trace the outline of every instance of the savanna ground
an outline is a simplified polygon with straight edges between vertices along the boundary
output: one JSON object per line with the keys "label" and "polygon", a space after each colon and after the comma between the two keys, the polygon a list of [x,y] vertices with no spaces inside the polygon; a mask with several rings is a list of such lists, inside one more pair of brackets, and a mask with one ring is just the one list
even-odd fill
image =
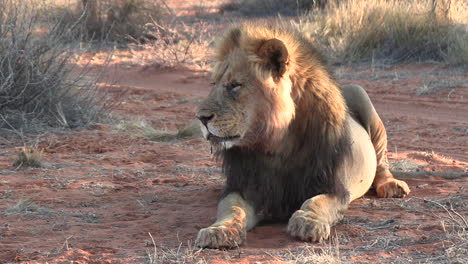
{"label": "savanna ground", "polygon": [[[117,102],[112,108],[112,117],[80,128],[44,131],[40,133],[1,137],[0,168],[0,263],[468,263],[468,72],[465,63],[451,64],[428,60],[402,63],[388,63],[373,59],[363,63],[335,64],[331,67],[340,83],[355,83],[365,87],[386,126],[389,137],[389,161],[396,172],[416,172],[410,177],[403,175],[413,192],[405,199],[377,199],[372,191],[352,203],[342,222],[333,229],[333,237],[324,243],[303,243],[290,238],[285,231],[286,223],[265,223],[248,233],[246,244],[237,249],[227,251],[193,248],[193,242],[199,229],[210,225],[215,219],[217,202],[223,187],[223,179],[219,165],[210,154],[210,145],[194,133],[191,125],[197,105],[209,91],[209,60],[211,44],[194,38],[191,42],[172,45],[163,50],[160,45],[140,44],[113,51],[112,58],[108,61],[109,50],[78,53],[74,69],[89,68],[89,76],[102,71],[104,78],[96,85]],[[271,18],[245,15],[234,6],[224,6],[225,13],[220,14],[221,1],[178,1],[165,1],[172,13],[183,21],[180,26],[196,29],[195,36],[215,36],[233,20],[266,20]],[[39,167],[26,166],[29,160],[37,161]],[[187,62],[182,57],[173,58],[171,54],[186,55]],[[199,47],[184,48],[194,42]],[[174,137],[169,131],[180,131]],[[297,19],[289,16],[281,19]]]}

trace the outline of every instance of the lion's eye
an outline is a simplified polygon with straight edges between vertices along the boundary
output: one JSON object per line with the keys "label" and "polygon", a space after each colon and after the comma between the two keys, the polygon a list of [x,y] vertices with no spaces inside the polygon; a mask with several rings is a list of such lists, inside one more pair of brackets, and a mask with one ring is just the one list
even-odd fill
{"label": "lion's eye", "polygon": [[232,82],[230,83],[224,85],[224,86],[226,90],[230,92],[234,92],[238,91],[241,87],[242,85],[240,83],[236,82]]}

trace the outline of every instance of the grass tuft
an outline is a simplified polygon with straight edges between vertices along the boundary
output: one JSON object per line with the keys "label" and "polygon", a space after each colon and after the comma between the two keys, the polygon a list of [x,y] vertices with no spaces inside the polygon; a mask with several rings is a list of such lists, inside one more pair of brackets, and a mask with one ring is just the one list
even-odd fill
{"label": "grass tuft", "polygon": [[29,220],[37,220],[38,218],[47,219],[54,219],[60,215],[47,208],[41,207],[31,201],[26,199],[27,200],[20,200],[14,205],[8,208],[4,211],[3,215],[8,216],[20,216],[25,217]]}
{"label": "grass tuft", "polygon": [[180,140],[200,137],[202,136],[198,121],[194,120],[182,128],[176,131],[159,130],[153,129],[147,130],[143,137],[153,141],[165,141]]}
{"label": "grass tuft", "polygon": [[166,129],[157,129],[152,126],[149,122],[144,119],[138,119],[131,121],[122,121],[116,125],[116,129],[121,131],[125,131],[132,132],[132,134],[145,138],[152,141],[165,141],[180,140],[201,137],[202,135],[199,124],[198,120],[193,120],[183,127],[175,131],[170,130]]}
{"label": "grass tuft", "polygon": [[157,247],[154,239],[150,232],[148,234],[151,240],[146,240],[146,246],[152,246],[152,250],[147,250],[147,263],[152,264],[162,263],[169,264],[184,263],[203,264],[207,263],[205,259],[199,255],[202,249],[194,249],[192,245],[188,243],[187,247],[182,247],[182,242],[177,249],[166,249],[161,247]]}
{"label": "grass tuft", "polygon": [[30,167],[35,168],[39,168],[43,167],[43,165],[41,161],[43,155],[43,151],[36,148],[33,148],[25,146],[26,147],[22,147],[19,153],[17,158],[13,164],[13,167],[18,168]]}
{"label": "grass tuft", "polygon": [[295,264],[340,264],[344,263],[341,259],[339,249],[339,245],[336,239],[332,241],[334,242],[324,247],[316,248],[312,246],[307,246],[295,249],[294,251],[289,250],[282,253],[278,255],[274,255],[275,258],[282,263]]}
{"label": "grass tuft", "polygon": [[36,212],[40,209],[39,208],[38,206],[32,202],[28,200],[20,200],[18,203],[11,207],[5,210],[5,211],[4,215],[9,216],[24,215]]}

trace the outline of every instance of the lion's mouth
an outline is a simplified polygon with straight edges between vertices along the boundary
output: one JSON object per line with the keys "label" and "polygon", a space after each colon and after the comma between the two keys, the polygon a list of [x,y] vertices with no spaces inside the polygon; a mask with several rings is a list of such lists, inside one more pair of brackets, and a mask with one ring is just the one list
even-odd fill
{"label": "lion's mouth", "polygon": [[213,135],[214,134],[209,133],[207,137],[207,141],[208,140],[214,143],[220,143],[228,141],[232,141],[240,138],[240,136],[233,136],[221,137]]}

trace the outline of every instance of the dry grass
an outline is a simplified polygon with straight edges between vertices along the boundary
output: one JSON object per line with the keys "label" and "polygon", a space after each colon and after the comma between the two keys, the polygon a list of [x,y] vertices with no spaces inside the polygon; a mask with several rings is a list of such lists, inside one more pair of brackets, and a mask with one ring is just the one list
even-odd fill
{"label": "dry grass", "polygon": [[64,17],[68,25],[72,25],[81,20],[80,27],[76,27],[75,34],[85,39],[89,39],[115,42],[125,44],[129,42],[144,42],[150,36],[146,34],[146,24],[154,20],[158,20],[166,14],[167,10],[161,1],[139,0],[73,0],[71,4],[67,5],[59,4],[49,1],[42,5],[44,10],[48,10],[55,18],[63,19]]}
{"label": "dry grass", "polygon": [[193,138],[201,137],[201,132],[198,121],[195,120],[188,123],[187,125],[176,131],[161,130],[157,130],[153,128],[146,130],[144,134],[144,137],[150,140],[155,141],[166,141],[179,140]]}
{"label": "dry grass", "polygon": [[4,215],[7,216],[24,215],[36,212],[39,210],[39,206],[28,200],[19,200],[18,203],[11,207],[5,210]]}
{"label": "dry grass", "polygon": [[[439,246],[432,255],[416,255],[413,263],[417,260],[421,263],[450,263],[465,264],[468,256],[468,219],[466,215],[468,196],[462,194],[460,195],[453,195],[438,199],[430,199],[413,196],[408,199],[400,200],[379,201],[380,206],[386,206],[383,204],[393,204],[404,209],[408,212],[427,217],[431,221],[424,224],[416,223],[412,223],[416,229],[421,228],[421,225],[435,225],[440,224],[443,234],[435,232],[429,229],[424,229],[428,232],[427,235],[432,238],[433,243],[438,242]],[[394,237],[394,245],[398,246],[403,246],[404,241],[399,242],[397,237]],[[389,238],[379,238],[380,241],[373,243],[371,250],[375,250],[378,243]],[[417,238],[414,237],[410,239],[411,245],[417,243]],[[388,243],[383,243],[388,250]],[[365,223],[366,227],[369,224]],[[408,263],[407,261],[401,263]]]}
{"label": "dry grass", "polygon": [[29,200],[24,200],[20,200],[14,205],[6,209],[3,213],[3,215],[8,217],[13,216],[18,216],[25,217],[24,219],[28,220],[47,219],[54,219],[60,216],[60,214],[55,212],[48,208],[42,207],[33,202]]}
{"label": "dry grass", "polygon": [[270,255],[277,261],[281,263],[296,264],[341,264],[346,262],[341,260],[339,249],[339,245],[335,237],[330,244],[325,246],[319,247],[315,247],[311,245],[308,245],[304,247],[298,248],[292,251],[290,250],[274,255]]}
{"label": "dry grass", "polygon": [[158,248],[151,233],[148,233],[150,240],[147,240],[147,246],[151,246],[154,248],[151,250],[147,250],[147,263],[150,264],[174,264],[178,263],[197,264],[205,264],[207,263],[205,259],[197,255],[202,251],[193,248],[189,242],[188,246],[183,248],[181,243],[177,249],[170,249]]}
{"label": "dry grass", "polygon": [[84,126],[97,119],[105,112],[110,103],[105,94],[99,92],[95,84],[97,80],[87,76],[89,69],[85,67],[79,69],[73,66],[73,59],[80,43],[70,33],[71,29],[59,21],[49,24],[40,21],[40,15],[31,1],[0,0],[0,129],[6,132],[13,131],[17,134],[24,132],[37,132],[45,128],[56,127],[74,128]]}
{"label": "dry grass", "polygon": [[13,166],[15,168],[21,168],[28,167],[39,168],[43,166],[42,162],[41,161],[43,155],[43,151],[36,148],[28,147],[29,146],[24,146],[19,151],[17,159],[14,161]]}
{"label": "dry grass", "polygon": [[463,76],[459,76],[458,78],[444,79],[443,78],[447,76],[436,76],[438,77],[434,78],[424,81],[423,85],[415,90],[416,94],[416,95],[420,96],[421,95],[426,95],[435,93],[442,90],[448,90],[457,88],[462,87],[468,87],[468,80]]}
{"label": "dry grass", "polygon": [[163,128],[155,128],[147,121],[143,119],[138,119],[131,121],[122,121],[118,123],[115,127],[117,130],[130,132],[138,137],[142,137],[152,141],[167,141],[178,140],[201,137],[202,136],[198,121],[194,120],[190,122],[186,125],[176,131],[170,130]]}
{"label": "dry grass", "polygon": [[459,263],[464,264],[468,263],[468,219],[465,215],[454,208],[454,203],[458,203],[461,208],[466,208],[466,200],[467,196],[462,196],[454,201],[449,200],[444,202],[416,197],[413,198],[424,201],[424,203],[443,209],[445,214],[439,214],[440,219],[439,219],[443,229],[446,233],[446,239],[450,241],[444,247],[444,255],[434,257],[429,260],[437,264],[440,260],[443,263]]}
{"label": "dry grass", "polygon": [[311,39],[312,39],[325,54],[329,54],[332,61],[340,63],[358,61],[370,61],[375,59],[393,62],[428,60],[444,61],[456,64],[468,63],[468,2],[461,0],[411,0],[407,1],[389,0],[335,0],[328,3],[324,10],[314,10],[294,24]]}
{"label": "dry grass", "polygon": [[212,54],[211,46],[214,41],[214,37],[208,25],[203,22],[199,22],[188,25],[176,18],[176,19],[162,23],[154,20],[147,25],[148,33],[153,40],[141,45],[131,45],[136,60],[142,65],[148,66],[169,67],[176,67],[181,66],[189,68],[205,70],[209,67]]}
{"label": "dry grass", "polygon": [[314,7],[314,5],[319,6],[324,6],[327,0],[231,0],[221,6],[220,10],[223,12],[237,12],[243,15],[250,16],[256,16],[295,15],[306,12]]}

